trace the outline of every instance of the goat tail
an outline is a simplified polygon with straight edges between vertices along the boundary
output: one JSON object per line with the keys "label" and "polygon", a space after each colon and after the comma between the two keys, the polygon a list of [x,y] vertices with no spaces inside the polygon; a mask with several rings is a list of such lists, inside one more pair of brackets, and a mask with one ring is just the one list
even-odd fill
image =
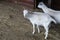
{"label": "goat tail", "polygon": [[56,20],[54,19],[51,20],[56,24],[57,24]]}

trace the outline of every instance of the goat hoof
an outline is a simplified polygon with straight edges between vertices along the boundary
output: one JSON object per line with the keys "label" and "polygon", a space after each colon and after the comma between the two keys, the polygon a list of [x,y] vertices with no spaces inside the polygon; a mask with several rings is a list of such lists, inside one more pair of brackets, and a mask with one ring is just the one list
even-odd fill
{"label": "goat hoof", "polygon": [[46,36],[45,39],[47,39]]}
{"label": "goat hoof", "polygon": [[34,35],[34,32],[31,33]]}

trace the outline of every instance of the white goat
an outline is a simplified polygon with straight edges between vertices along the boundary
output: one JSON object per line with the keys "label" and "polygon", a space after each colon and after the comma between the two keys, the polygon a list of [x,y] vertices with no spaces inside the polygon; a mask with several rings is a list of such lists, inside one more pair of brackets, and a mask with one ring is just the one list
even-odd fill
{"label": "white goat", "polygon": [[51,16],[55,19],[57,23],[60,23],[60,11],[53,10],[49,8],[42,2],[41,1],[38,5],[38,8],[41,8],[44,12],[45,13],[49,14]]}
{"label": "white goat", "polygon": [[45,40],[47,38],[48,34],[48,29],[49,29],[48,25],[52,22],[56,23],[56,21],[47,14],[46,14],[39,12],[31,12],[27,10],[23,10],[23,14],[24,18],[28,19],[29,21],[30,19],[30,23],[31,22],[33,26],[33,30],[32,34],[36,33],[35,32],[35,24],[37,26],[38,32],[39,33],[40,33],[39,26],[44,26],[46,32],[45,33]]}

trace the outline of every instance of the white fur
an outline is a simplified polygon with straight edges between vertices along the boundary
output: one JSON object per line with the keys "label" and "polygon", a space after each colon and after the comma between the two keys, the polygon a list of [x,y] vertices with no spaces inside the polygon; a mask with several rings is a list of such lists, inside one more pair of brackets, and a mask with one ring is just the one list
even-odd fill
{"label": "white fur", "polygon": [[30,12],[27,10],[23,10],[23,14],[24,18],[28,18],[26,19],[30,20],[31,24],[32,22],[33,28],[33,32],[32,32],[34,35],[35,31],[35,25],[37,25],[38,33],[40,32],[39,27],[39,26],[43,26],[44,27],[46,32],[45,33],[45,40],[47,38],[48,34],[48,29],[49,29],[48,25],[53,21],[55,23],[57,22],[47,14],[46,14],[39,12]]}
{"label": "white fur", "polygon": [[55,19],[57,23],[60,23],[60,11],[57,11],[49,8],[42,2],[41,2],[38,4],[38,8],[42,8],[42,9],[44,12],[45,13],[49,14],[51,16]]}

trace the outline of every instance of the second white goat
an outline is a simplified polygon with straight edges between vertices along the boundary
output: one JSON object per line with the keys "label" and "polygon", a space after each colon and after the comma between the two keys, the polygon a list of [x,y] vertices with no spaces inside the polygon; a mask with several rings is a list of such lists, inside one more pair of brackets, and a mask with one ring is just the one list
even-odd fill
{"label": "second white goat", "polygon": [[38,5],[38,8],[41,8],[44,12],[45,13],[49,14],[51,16],[55,19],[57,23],[60,23],[60,11],[53,10],[49,8],[42,2],[41,1]]}
{"label": "second white goat", "polygon": [[36,33],[35,32],[35,25],[37,25],[38,33],[40,32],[39,27],[39,26],[43,26],[44,27],[46,32],[45,33],[45,39],[47,39],[49,27],[48,27],[51,22],[57,23],[56,22],[52,17],[51,17],[47,14],[46,14],[39,12],[31,12],[27,10],[23,10],[23,14],[24,18],[25,18],[29,20],[31,21],[29,22],[31,22],[33,26],[33,30],[32,34]]}

